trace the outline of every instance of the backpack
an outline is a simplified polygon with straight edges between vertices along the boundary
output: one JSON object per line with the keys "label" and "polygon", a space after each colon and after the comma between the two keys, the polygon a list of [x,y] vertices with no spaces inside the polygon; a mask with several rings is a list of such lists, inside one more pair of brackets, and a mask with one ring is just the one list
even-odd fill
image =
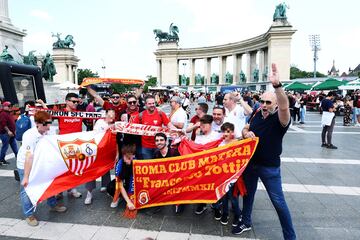
{"label": "backpack", "polygon": [[15,126],[16,124],[16,130],[15,139],[18,141],[22,141],[22,137],[25,131],[26,131],[31,128],[31,121],[29,117],[30,116],[24,115],[26,114],[21,114],[20,117],[21,118],[17,120]]}

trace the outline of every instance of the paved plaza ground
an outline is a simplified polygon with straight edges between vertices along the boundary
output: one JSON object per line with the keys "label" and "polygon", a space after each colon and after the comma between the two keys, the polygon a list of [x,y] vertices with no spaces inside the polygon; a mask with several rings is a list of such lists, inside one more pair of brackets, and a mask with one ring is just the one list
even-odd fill
{"label": "paved plaza ground", "polygon": [[[125,219],[121,216],[124,210],[124,203],[115,210],[110,207],[111,198],[97,190],[94,195],[93,204],[88,206],[83,204],[86,191],[83,186],[79,188],[84,195],[80,200],[65,196],[63,200],[69,211],[63,213],[51,213],[45,203],[37,207],[37,217],[42,221],[38,227],[29,227],[23,219],[20,207],[19,194],[19,183],[14,180],[12,171],[15,167],[15,160],[10,150],[7,157],[12,165],[0,167],[0,180],[2,188],[0,192],[0,239],[20,239],[24,238],[41,239],[143,239],[147,237],[166,240],[177,239],[181,240],[186,239],[282,239],[281,227],[274,209],[261,183],[256,195],[253,214],[253,229],[239,236],[231,235],[231,221],[227,226],[223,226],[213,218],[213,212],[210,208],[203,214],[199,216],[194,214],[194,206],[187,206],[182,214],[176,215],[170,206],[165,207],[157,214],[150,216],[140,211],[136,219],[132,220]],[[320,133],[321,135],[320,117],[318,113],[310,112],[307,116],[306,125],[293,125],[284,138],[282,166],[282,178],[286,199],[291,212],[298,239],[360,239],[360,156],[359,152],[360,142],[360,127],[342,127],[342,117],[337,117],[333,138],[333,144],[337,146],[337,150],[321,148]],[[168,112],[168,107],[163,109]]]}

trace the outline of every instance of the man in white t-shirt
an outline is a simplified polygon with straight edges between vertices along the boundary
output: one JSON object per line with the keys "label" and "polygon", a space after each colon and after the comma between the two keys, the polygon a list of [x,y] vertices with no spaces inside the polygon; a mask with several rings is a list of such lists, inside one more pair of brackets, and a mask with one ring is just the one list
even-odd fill
{"label": "man in white t-shirt", "polygon": [[200,117],[200,134],[196,136],[195,140],[194,142],[198,144],[205,144],[212,141],[218,140],[221,136],[219,138],[219,136],[216,132],[212,131],[212,127],[213,117],[210,115],[205,114],[201,119]]}
{"label": "man in white t-shirt", "polygon": [[[246,116],[250,115],[252,111],[252,108],[244,101],[240,95],[233,92],[231,93],[227,93],[224,97],[223,102],[225,109],[225,117],[224,122],[229,122],[235,125],[235,138],[242,138],[242,130],[245,125],[246,121]],[[239,101],[240,105],[237,104],[237,101]]]}
{"label": "man in white t-shirt", "polygon": [[[22,146],[20,148],[17,157],[17,166],[20,178],[20,197],[23,213],[26,218],[26,222],[31,226],[37,226],[38,222],[34,215],[33,215],[35,207],[32,204],[24,188],[28,185],[29,181],[29,176],[31,171],[33,159],[33,155],[37,144],[42,137],[47,134],[50,128],[52,122],[50,114],[44,111],[37,111],[34,117],[35,119],[36,127],[30,129],[25,132],[23,136]],[[51,208],[52,211],[61,212],[65,212],[67,208],[57,203],[56,197],[52,197],[47,199],[47,203]]]}
{"label": "man in white t-shirt", "polygon": [[187,115],[186,111],[182,108],[181,103],[182,105],[182,100],[181,98],[177,96],[173,96],[170,101],[171,111],[169,115],[169,119],[172,124],[178,129],[185,130],[187,126]]}
{"label": "man in white t-shirt", "polygon": [[211,127],[212,127],[212,131],[216,132],[218,134],[219,138],[222,136],[221,126],[223,125],[225,116],[225,110],[224,106],[220,105],[215,105],[213,109],[212,115],[213,117],[213,121]]}

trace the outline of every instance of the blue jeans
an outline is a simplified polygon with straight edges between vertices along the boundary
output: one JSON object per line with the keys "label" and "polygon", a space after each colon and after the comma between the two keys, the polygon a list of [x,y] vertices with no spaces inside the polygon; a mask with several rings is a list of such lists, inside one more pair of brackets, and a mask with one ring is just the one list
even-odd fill
{"label": "blue jeans", "polygon": [[300,122],[304,123],[305,121],[306,107],[307,106],[302,106],[304,107],[300,108]]}
{"label": "blue jeans", "polygon": [[148,148],[142,147],[141,151],[142,155],[142,159],[153,159],[154,157],[154,155],[156,148]]}
{"label": "blue jeans", "polygon": [[[32,216],[35,209],[35,208],[31,202],[24,188],[21,184],[24,177],[24,169],[18,169],[19,174],[20,178],[20,199],[22,207],[23,215],[26,217]],[[47,204],[51,207],[55,207],[57,203],[57,201],[55,197],[50,197],[52,198],[47,199]]]}
{"label": "blue jeans", "polygon": [[290,212],[286,203],[282,188],[281,182],[280,167],[271,167],[261,166],[250,164],[246,169],[243,176],[247,191],[247,195],[243,196],[243,206],[242,217],[243,221],[246,225],[251,226],[251,216],[254,200],[255,193],[257,189],[258,179],[259,177],[264,185],[271,201],[278,215],[282,228],[284,239],[296,239],[296,235],[293,226],[291,217]]}
{"label": "blue jeans", "polygon": [[10,145],[13,152],[14,152],[16,158],[18,151],[18,149],[15,137],[11,137],[6,133],[4,134],[0,134],[0,138],[2,142],[2,146],[0,156],[0,160],[4,160],[5,158],[5,156],[9,146]]}
{"label": "blue jeans", "polygon": [[238,220],[241,214],[241,209],[240,211],[238,196],[234,197],[233,194],[234,185],[232,185],[229,190],[223,197],[222,199],[223,215],[228,216],[229,216],[229,210],[228,201],[230,200],[232,205],[232,209],[234,213],[234,218]]}

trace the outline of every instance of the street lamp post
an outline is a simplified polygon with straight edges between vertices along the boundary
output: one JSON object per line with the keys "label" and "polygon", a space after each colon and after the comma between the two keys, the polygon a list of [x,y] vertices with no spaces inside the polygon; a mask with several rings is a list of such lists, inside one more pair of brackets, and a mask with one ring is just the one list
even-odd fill
{"label": "street lamp post", "polygon": [[101,67],[103,71],[103,78],[105,78],[105,71],[106,67],[104,63],[104,61],[105,60],[101,59],[102,63],[102,67]]}
{"label": "street lamp post", "polygon": [[314,53],[313,57],[314,65],[314,70],[313,77],[316,78],[316,62],[318,59],[318,51],[320,51],[320,36],[316,34],[317,35],[309,35],[310,47],[311,45],[312,50]]}

